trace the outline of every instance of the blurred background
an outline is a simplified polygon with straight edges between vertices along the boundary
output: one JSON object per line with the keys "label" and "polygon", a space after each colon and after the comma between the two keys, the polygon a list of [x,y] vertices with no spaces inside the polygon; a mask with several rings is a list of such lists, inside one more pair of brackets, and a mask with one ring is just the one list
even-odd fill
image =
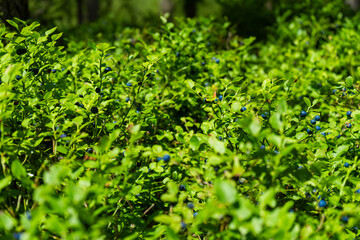
{"label": "blurred background", "polygon": [[352,16],[356,14],[359,7],[360,0],[0,0],[0,17],[2,21],[16,17],[25,20],[35,20],[48,27],[57,26],[60,31],[73,31],[74,34],[86,31],[90,34],[99,34],[107,35],[123,27],[136,27],[140,28],[157,25],[160,21],[159,16],[165,13],[170,13],[170,20],[179,17],[212,17],[221,19],[225,18],[230,21],[240,36],[255,36],[259,40],[266,38],[268,31],[280,18],[285,21],[301,15],[332,20],[346,16]]}

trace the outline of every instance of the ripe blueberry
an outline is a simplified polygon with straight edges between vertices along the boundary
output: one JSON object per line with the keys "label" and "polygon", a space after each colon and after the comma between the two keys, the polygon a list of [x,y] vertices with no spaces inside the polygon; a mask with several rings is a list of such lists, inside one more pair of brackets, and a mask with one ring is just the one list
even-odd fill
{"label": "ripe blueberry", "polygon": [[346,115],[349,117],[351,117],[352,111],[347,111]]}
{"label": "ripe blueberry", "polygon": [[58,71],[56,69],[52,69],[51,71],[52,73],[56,73]]}
{"label": "ripe blueberry", "polygon": [[306,130],[308,134],[311,134],[313,132],[309,129]]}
{"label": "ripe blueberry", "polygon": [[104,71],[106,73],[112,71],[112,68],[110,67],[106,67]]}
{"label": "ripe blueberry", "polygon": [[62,134],[61,133],[60,138],[64,138],[68,135],[65,134]]}
{"label": "ripe blueberry", "polygon": [[321,201],[320,199],[318,206],[322,208],[326,207],[327,205],[326,201],[322,199]]}
{"label": "ripe blueberry", "polygon": [[124,100],[127,102],[131,101],[130,100],[130,98],[128,97]]}
{"label": "ripe blueberry", "polygon": [[358,194],[360,193],[360,189],[358,189],[354,192]]}
{"label": "ripe blueberry", "polygon": [[183,231],[186,227],[187,226],[186,223],[182,222],[181,223],[181,228]]}
{"label": "ripe blueberry", "polygon": [[194,204],[191,202],[190,201],[187,205],[188,208],[193,209],[194,208]]}
{"label": "ripe blueberry", "polygon": [[316,115],[314,119],[317,121],[319,121],[320,120],[320,116],[318,115]]}
{"label": "ripe blueberry", "polygon": [[128,82],[127,84],[126,82],[126,86],[130,87],[131,85],[132,87],[132,83]]}
{"label": "ripe blueberry", "polygon": [[350,166],[350,165],[347,161],[344,165],[345,168],[346,166],[346,168]]}
{"label": "ripe blueberry", "polygon": [[331,92],[334,94],[335,94],[337,90],[335,89]]}
{"label": "ripe blueberry", "polygon": [[342,222],[347,223],[348,223],[349,219],[349,217],[347,216],[342,216],[341,219]]}
{"label": "ripe blueberry", "polygon": [[243,112],[247,110],[246,107],[242,107],[241,110],[241,112]]}
{"label": "ripe blueberry", "polygon": [[171,157],[169,157],[171,156],[167,154],[163,156],[163,160],[165,161],[169,161]]}
{"label": "ripe blueberry", "polygon": [[179,187],[180,192],[181,191],[185,191],[186,189],[185,185],[181,184]]}
{"label": "ripe blueberry", "polygon": [[313,118],[310,122],[311,124],[315,124],[316,122],[315,118],[314,120]]}
{"label": "ripe blueberry", "polygon": [[98,108],[96,107],[92,107],[91,110],[91,112],[95,114],[98,113]]}
{"label": "ripe blueberry", "polygon": [[220,139],[218,140],[222,140],[222,137],[221,136],[217,137]]}
{"label": "ripe blueberry", "polygon": [[28,51],[24,48],[20,48],[16,50],[16,54],[18,55],[22,55],[26,53]]}
{"label": "ripe blueberry", "polygon": [[219,95],[219,100],[222,101],[223,99],[223,95]]}
{"label": "ripe blueberry", "polygon": [[265,145],[261,145],[260,148],[262,150],[266,149],[265,148]]}
{"label": "ripe blueberry", "polygon": [[301,117],[305,117],[307,114],[307,112],[305,111],[301,111],[300,115]]}
{"label": "ripe blueberry", "polygon": [[217,59],[214,61],[218,64],[220,61],[221,60]]}
{"label": "ripe blueberry", "polygon": [[18,75],[16,76],[16,80],[18,80],[22,79],[22,76]]}
{"label": "ripe blueberry", "polygon": [[353,127],[352,126],[352,124],[350,123],[346,123],[346,127],[349,128]]}
{"label": "ripe blueberry", "polygon": [[317,131],[321,130],[321,127],[319,126],[317,126],[315,127]]}

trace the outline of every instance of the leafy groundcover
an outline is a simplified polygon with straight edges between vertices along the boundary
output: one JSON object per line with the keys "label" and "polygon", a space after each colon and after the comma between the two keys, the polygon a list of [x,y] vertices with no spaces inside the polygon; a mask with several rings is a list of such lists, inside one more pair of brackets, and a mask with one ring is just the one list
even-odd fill
{"label": "leafy groundcover", "polygon": [[210,19],[178,20],[173,23],[162,18],[163,25],[157,29],[126,29],[116,34],[116,41],[100,44],[71,41],[65,47],[58,43],[62,35],[55,28],[43,30],[36,22],[28,24],[18,19],[9,22],[11,28],[0,27],[0,131],[0,154],[1,162],[0,185],[0,239],[354,239],[358,234],[359,220],[360,182],[358,165],[360,118],[359,104],[360,26],[355,19],[340,18],[333,22],[324,22],[308,17],[279,24],[267,42],[259,43],[253,38],[242,38],[233,34],[229,23],[223,23]]}

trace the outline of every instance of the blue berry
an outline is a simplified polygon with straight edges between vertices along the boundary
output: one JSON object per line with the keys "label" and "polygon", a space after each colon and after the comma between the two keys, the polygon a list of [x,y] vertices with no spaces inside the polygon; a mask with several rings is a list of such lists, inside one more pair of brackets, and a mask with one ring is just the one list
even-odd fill
{"label": "blue berry", "polygon": [[163,160],[165,161],[169,161],[171,157],[169,157],[171,156],[167,154],[163,156]]}
{"label": "blue berry", "polygon": [[198,212],[194,212],[193,215],[193,217],[196,217],[198,214]]}
{"label": "blue berry", "polygon": [[[92,148],[88,148],[86,151],[89,153],[93,153],[93,149]],[[125,151],[124,152],[125,154]]]}
{"label": "blue berry", "polygon": [[25,213],[27,219],[30,220],[31,220],[31,213],[28,209]]}
{"label": "blue berry", "polygon": [[217,137],[220,139],[218,140],[222,140],[222,137],[221,136]]}
{"label": "blue berry", "polygon": [[183,222],[181,222],[181,229],[184,230],[185,229],[187,225]]}
{"label": "blue berry", "polygon": [[18,80],[22,79],[22,76],[18,75],[14,78],[16,78],[16,80]]}
{"label": "blue berry", "polygon": [[306,130],[308,134],[311,134],[313,132],[309,129]]}
{"label": "blue berry", "polygon": [[265,145],[261,145],[260,148],[262,150],[266,149],[265,148]]}
{"label": "blue berry", "polygon": [[300,116],[303,117],[307,116],[307,112],[305,111],[301,111]]}
{"label": "blue berry", "polygon": [[278,154],[280,153],[276,150],[274,150],[275,155],[276,154]]}
{"label": "blue berry", "polygon": [[350,123],[346,123],[346,127],[349,128],[353,127],[352,126],[352,124]]}
{"label": "blue berry", "polygon": [[219,101],[222,101],[223,99],[223,95],[219,95]]}
{"label": "blue berry", "polygon": [[326,133],[324,132],[322,132],[321,135],[326,136]]}
{"label": "blue berry", "polygon": [[322,199],[321,201],[320,199],[318,206],[322,208],[326,207],[327,205],[326,201]]}
{"label": "blue berry", "polygon": [[180,192],[181,191],[185,191],[186,189],[185,185],[181,184],[179,187]]}
{"label": "blue berry", "polygon": [[164,159],[162,157],[158,157],[157,160],[158,161],[160,161]]}
{"label": "blue berry", "polygon": [[191,202],[190,201],[187,205],[188,208],[193,209],[194,208],[194,204]]}
{"label": "blue berry", "polygon": [[96,107],[92,107],[91,110],[91,112],[95,114],[98,113],[98,108]]}
{"label": "blue berry", "polygon": [[341,134],[340,133],[339,135],[335,137],[338,139],[341,137]]}
{"label": "blue berry", "polygon": [[130,100],[130,98],[128,97],[124,100],[127,102],[131,101]]}
{"label": "blue berry", "polygon": [[176,57],[179,57],[180,55],[180,53],[178,52],[176,52]]}
{"label": "blue berry", "polygon": [[318,115],[316,115],[314,119],[317,121],[319,121],[320,120],[320,116]]}
{"label": "blue berry", "polygon": [[203,85],[207,86],[210,86],[210,83],[207,82]]}
{"label": "blue berry", "polygon": [[128,82],[127,84],[126,82],[126,86],[130,87],[131,85],[132,87],[132,83]]}
{"label": "blue berry", "polygon": [[205,66],[205,62],[201,62],[202,65]]}
{"label": "blue berry", "polygon": [[355,193],[360,194],[360,189],[357,189],[355,192]]}
{"label": "blue berry", "polygon": [[20,240],[22,235],[22,233],[13,233],[13,238],[17,240]]}
{"label": "blue berry", "polygon": [[346,115],[349,117],[351,117],[352,111],[347,111]]}
{"label": "blue berry", "polygon": [[261,114],[261,116],[263,119],[267,119],[269,117],[267,115],[263,114]]}
{"label": "blue berry", "polygon": [[214,61],[218,64],[220,61],[221,60],[217,59]]}
{"label": "blue berry", "polygon": [[65,134],[62,134],[61,133],[60,138],[64,138],[68,135]]}
{"label": "blue berry", "polygon": [[348,168],[350,165],[347,161],[344,165],[344,167]]}
{"label": "blue berry", "polygon": [[319,126],[317,126],[315,127],[317,131],[321,130],[321,127]]}
{"label": "blue berry", "polygon": [[204,98],[203,101],[206,102],[206,99],[208,98]]}
{"label": "blue berry", "polygon": [[331,92],[334,94],[335,94],[337,90],[335,89]]}
{"label": "blue berry", "polygon": [[243,112],[247,110],[246,107],[242,107],[241,110],[241,112]]}
{"label": "blue berry", "polygon": [[314,120],[313,118],[310,122],[311,124],[315,124],[316,122],[315,118]]}
{"label": "blue berry", "polygon": [[104,71],[106,73],[112,71],[112,68],[110,67],[106,67]]}
{"label": "blue berry", "polygon": [[347,223],[348,223],[349,219],[349,217],[347,216],[342,216],[341,219],[342,222]]}

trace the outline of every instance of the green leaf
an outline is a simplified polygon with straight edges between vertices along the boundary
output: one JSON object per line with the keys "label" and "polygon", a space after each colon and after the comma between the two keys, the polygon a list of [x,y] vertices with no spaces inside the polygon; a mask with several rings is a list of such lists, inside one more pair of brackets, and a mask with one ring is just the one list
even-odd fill
{"label": "green leaf", "polygon": [[19,31],[19,29],[18,24],[11,20],[7,20],[8,23],[14,27]]}
{"label": "green leaf", "polygon": [[0,211],[0,229],[4,229],[8,231],[10,231],[16,224],[16,220],[13,218],[7,213]]}
{"label": "green leaf", "polygon": [[160,16],[160,18],[163,24],[166,24],[167,23],[167,19],[163,16]]}
{"label": "green leaf", "polygon": [[310,109],[311,106],[311,101],[306,97],[304,97],[304,100],[306,104]]}
{"label": "green leaf", "polygon": [[192,89],[195,85],[194,81],[190,80],[186,80],[185,83],[186,83],[188,87]]}
{"label": "green leaf", "polygon": [[353,87],[353,78],[350,76],[349,75],[346,79],[346,82],[347,86],[351,87],[352,85]]}
{"label": "green leaf", "polygon": [[236,112],[238,112],[241,108],[242,107],[240,103],[238,102],[233,102],[231,106],[231,111]]}
{"label": "green leaf", "polygon": [[218,153],[220,154],[224,154],[226,149],[225,147],[225,143],[216,139],[214,136],[212,136],[208,138],[208,142],[211,147]]}
{"label": "green leaf", "polygon": [[335,158],[339,157],[343,154],[349,149],[349,145],[342,145],[340,146],[334,150],[333,154],[332,152],[332,157]]}
{"label": "green leaf", "polygon": [[225,203],[231,204],[235,203],[235,202],[237,198],[237,191],[235,187],[229,182],[225,181],[221,181],[223,182],[217,182],[215,185],[215,190],[217,198],[220,202]]}
{"label": "green leaf", "polygon": [[26,171],[26,170],[20,162],[21,161],[16,160],[12,162],[11,167],[11,171],[14,177],[20,180],[25,177],[26,177],[27,172]]}
{"label": "green leaf", "polygon": [[0,191],[4,188],[8,186],[11,182],[12,178],[11,176],[8,176],[4,177],[4,178],[0,180]]}
{"label": "green leaf", "polygon": [[51,36],[51,39],[54,41],[58,40],[62,35],[62,33],[57,33],[59,34],[55,34]]}
{"label": "green leaf", "polygon": [[190,140],[190,145],[189,143],[190,148],[194,151],[197,151],[199,148],[201,144],[201,143],[198,138],[199,137],[193,136],[192,136]]}
{"label": "green leaf", "polygon": [[58,27],[55,27],[45,32],[45,35],[48,36],[54,32],[57,28]]}

